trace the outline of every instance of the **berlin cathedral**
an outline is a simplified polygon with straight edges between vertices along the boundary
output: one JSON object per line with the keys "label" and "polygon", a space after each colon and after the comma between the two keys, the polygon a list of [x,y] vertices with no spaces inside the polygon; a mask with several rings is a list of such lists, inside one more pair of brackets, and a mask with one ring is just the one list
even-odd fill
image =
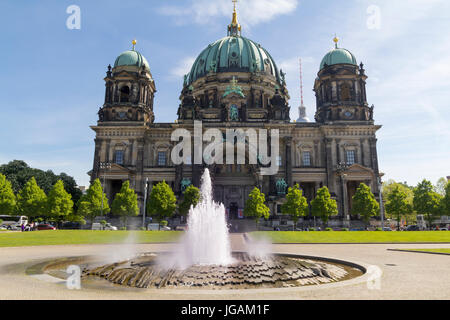
{"label": "berlin cathedral", "polygon": [[[132,50],[122,53],[116,60],[113,67],[109,66],[105,78],[106,87],[105,100],[98,113],[98,124],[91,127],[96,133],[93,170],[89,172],[92,181],[100,177],[110,202],[127,179],[136,192],[142,212],[145,189],[150,194],[152,186],[164,180],[171,186],[178,198],[182,197],[184,189],[191,184],[199,187],[201,174],[206,167],[210,168],[216,201],[224,203],[230,219],[242,218],[242,211],[249,193],[256,186],[264,193],[273,218],[279,218],[288,187],[299,184],[306,198],[311,201],[320,187],[327,186],[333,198],[338,201],[339,215],[332,219],[339,222],[351,220],[352,197],[360,183],[366,183],[377,197],[380,190],[376,132],[382,127],[374,124],[374,108],[367,103],[366,84],[367,77],[363,63],[359,64],[351,52],[338,46],[338,39],[334,38],[335,48],[326,54],[322,60],[314,84],[316,103],[315,121],[311,122],[306,116],[303,104],[299,107],[300,117],[296,122],[290,119],[289,93],[286,87],[285,75],[267,50],[257,43],[242,36],[235,8],[231,23],[227,28],[227,36],[210,44],[202,51],[185,77],[181,93],[177,120],[173,123],[155,123],[154,102],[156,83],[152,76],[149,63],[141,53],[135,50],[135,40]],[[196,121],[202,121],[203,131],[213,127],[224,132],[228,129],[279,129],[278,173],[269,176],[261,175],[261,165],[241,164],[213,165],[186,163],[175,165],[171,159],[171,150],[177,144],[171,141],[171,133],[177,129],[186,129],[192,132]]]}

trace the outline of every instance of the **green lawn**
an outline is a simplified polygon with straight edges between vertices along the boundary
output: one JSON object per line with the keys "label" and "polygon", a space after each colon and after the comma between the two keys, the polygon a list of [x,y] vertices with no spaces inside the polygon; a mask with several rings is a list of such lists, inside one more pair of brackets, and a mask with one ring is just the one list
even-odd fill
{"label": "green lawn", "polygon": [[254,232],[250,234],[254,239],[263,238],[268,239],[274,243],[434,243],[438,242],[445,243],[450,243],[450,231],[437,231],[399,232],[379,232],[375,231],[369,232],[363,231],[351,232],[333,231],[331,232]]}
{"label": "green lawn", "polygon": [[59,230],[56,231],[13,232],[0,233],[0,247],[40,246],[47,245],[89,244],[99,244],[122,243],[130,242],[135,243],[149,243],[172,242],[176,242],[182,233],[173,231],[102,231],[80,230]]}

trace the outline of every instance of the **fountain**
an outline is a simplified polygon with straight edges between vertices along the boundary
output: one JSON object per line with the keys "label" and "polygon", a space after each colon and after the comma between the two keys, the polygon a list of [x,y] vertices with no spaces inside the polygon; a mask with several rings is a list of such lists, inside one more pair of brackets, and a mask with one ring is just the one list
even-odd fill
{"label": "fountain", "polygon": [[188,218],[188,228],[186,236],[182,242],[183,248],[182,253],[184,253],[182,266],[197,265],[228,265],[232,263],[231,249],[224,205],[213,202],[211,177],[208,169],[206,169],[202,177],[201,194],[200,202],[195,208],[191,207]]}
{"label": "fountain", "polygon": [[351,266],[311,258],[292,255],[269,254],[256,243],[249,243],[247,252],[232,252],[225,213],[224,205],[213,202],[212,184],[209,171],[207,168],[202,176],[201,196],[199,204],[191,208],[188,217],[188,230],[177,249],[170,253],[143,253],[134,258],[107,264],[101,263],[86,263],[83,272],[84,281],[102,279],[118,285],[139,288],[163,288],[167,289],[184,288],[229,289],[272,288],[294,287],[327,283],[345,280],[361,274],[361,270]]}

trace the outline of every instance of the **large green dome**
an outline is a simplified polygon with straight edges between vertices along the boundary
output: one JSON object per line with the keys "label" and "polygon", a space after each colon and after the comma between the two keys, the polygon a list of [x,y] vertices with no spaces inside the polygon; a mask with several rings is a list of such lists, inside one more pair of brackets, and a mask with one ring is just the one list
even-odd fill
{"label": "large green dome", "polygon": [[133,50],[123,52],[121,55],[119,55],[115,62],[114,67],[127,66],[136,66],[140,68],[143,66],[145,66],[147,70],[150,70],[149,64],[145,57],[137,51]]}
{"label": "large green dome", "polygon": [[357,62],[356,57],[349,51],[345,49],[341,48],[335,48],[326,54],[324,58],[323,58],[320,66],[320,70],[324,69],[325,65],[330,66],[338,64],[345,64],[358,65]]}
{"label": "large green dome", "polygon": [[210,72],[214,72],[218,73],[225,72],[263,72],[265,71],[275,77],[278,82],[280,82],[280,73],[275,62],[268,52],[260,45],[248,39],[241,36],[232,35],[223,38],[211,44],[205,49],[202,52],[195,61],[190,72],[187,76],[186,81],[187,85],[206,75]]}

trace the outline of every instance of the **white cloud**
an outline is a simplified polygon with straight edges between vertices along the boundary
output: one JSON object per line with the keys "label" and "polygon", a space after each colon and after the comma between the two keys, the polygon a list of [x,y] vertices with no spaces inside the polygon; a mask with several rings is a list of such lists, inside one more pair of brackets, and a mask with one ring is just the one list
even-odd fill
{"label": "white cloud", "polygon": [[183,79],[184,76],[189,73],[195,61],[195,57],[186,57],[180,61],[179,62],[177,66],[170,70],[170,78],[180,80],[178,79]]}
{"label": "white cloud", "polygon": [[[220,17],[231,17],[232,9],[232,3],[228,0],[217,0],[213,1],[209,0],[190,0],[188,4],[184,6],[170,5],[164,6],[159,9],[159,13],[163,15],[177,17],[176,23],[181,24],[195,23],[198,24],[208,24],[213,22]],[[238,3],[239,20],[242,25],[256,25],[260,23],[266,22],[271,20],[277,16],[291,13],[297,8],[299,0],[247,0]]]}

